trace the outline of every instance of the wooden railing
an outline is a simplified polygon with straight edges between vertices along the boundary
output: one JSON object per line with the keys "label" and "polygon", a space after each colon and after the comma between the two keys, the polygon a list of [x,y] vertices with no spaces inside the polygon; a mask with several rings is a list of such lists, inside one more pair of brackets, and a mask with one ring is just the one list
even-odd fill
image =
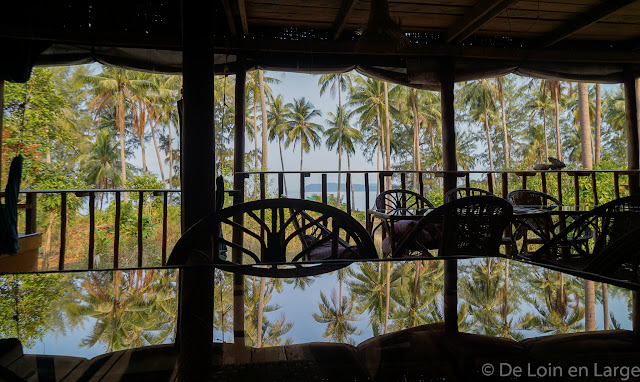
{"label": "wooden railing", "polygon": [[[179,189],[92,189],[88,190],[23,190],[24,201],[21,205],[25,211],[21,214],[20,228],[24,227],[25,233],[43,232],[45,227],[37,227],[38,195],[60,194],[58,215],[60,219],[59,232],[58,270],[68,270],[68,206],[70,197],[81,198],[82,210],[88,214],[87,225],[88,231],[86,265],[79,268],[89,270],[96,269],[95,253],[96,239],[96,198],[102,193],[108,194],[115,211],[113,219],[113,260],[107,265],[103,261],[99,269],[164,266],[171,248],[167,235],[168,223],[167,208],[171,194],[180,194]],[[535,189],[552,195],[565,204],[600,204],[612,199],[627,195],[629,175],[639,174],[639,171],[622,170],[567,171],[463,171],[452,173],[458,177],[458,186],[483,188],[503,198],[512,190],[523,188]],[[441,201],[443,171],[398,171],[388,172],[366,171],[343,171],[341,183],[346,184],[343,207],[348,213],[353,215],[352,195],[350,191],[352,183],[364,186],[364,207],[372,207],[376,192],[383,192],[391,183],[393,188],[411,189],[431,199],[437,206]],[[287,197],[306,199],[309,194],[304,190],[310,177],[318,177],[321,187],[318,200],[325,204],[329,202],[328,177],[337,178],[338,171],[281,172],[277,171],[243,173],[244,185],[240,189],[244,189],[244,201],[284,196],[286,179],[291,189]],[[122,200],[124,192],[137,195],[137,254],[126,264],[121,263],[121,219]],[[162,198],[161,232],[161,253],[157,260],[150,260],[151,254],[145,252],[143,237],[144,225],[143,212],[145,197],[150,195],[154,198]],[[73,269],[77,270],[79,265],[74,263]]]}

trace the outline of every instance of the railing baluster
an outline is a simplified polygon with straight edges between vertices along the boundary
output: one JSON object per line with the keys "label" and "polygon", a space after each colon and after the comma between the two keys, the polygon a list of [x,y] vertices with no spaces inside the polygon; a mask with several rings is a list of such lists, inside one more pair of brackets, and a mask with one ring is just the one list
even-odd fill
{"label": "railing baluster", "polygon": [[64,270],[65,257],[66,253],[66,242],[67,220],[67,193],[62,191],[61,196],[61,215],[60,238],[60,248],[59,261],[58,270]]}
{"label": "railing baluster", "polygon": [[280,197],[284,195],[284,173],[280,172],[278,172],[278,197]]}
{"label": "railing baluster", "polygon": [[305,198],[305,173],[300,172],[300,199],[304,200]]}
{"label": "railing baluster", "polygon": [[487,177],[488,191],[493,194],[494,193],[493,174],[494,173],[489,172],[487,175]]}
{"label": "railing baluster", "polygon": [[579,179],[578,174],[577,172],[573,174],[574,178],[574,203],[577,207],[579,204],[580,197],[579,194]]}
{"label": "railing baluster", "polygon": [[541,172],[542,186],[542,192],[546,194],[548,193],[547,190],[547,181],[546,174],[545,172]]}
{"label": "railing baluster", "polygon": [[260,173],[259,177],[260,185],[260,198],[261,200],[265,200],[266,198],[266,177],[265,173]]}
{"label": "railing baluster", "polygon": [[351,215],[351,196],[350,192],[351,184],[351,173],[347,173],[346,176],[346,209],[347,213]]}
{"label": "railing baluster", "polygon": [[37,193],[27,193],[26,198],[27,209],[25,212],[25,233],[28,234],[37,233]]}
{"label": "railing baluster", "polygon": [[424,196],[424,186],[423,173],[421,172],[419,173],[418,173],[419,191],[420,195],[423,196]]}
{"label": "railing baluster", "polygon": [[522,189],[527,189],[527,175],[526,173],[522,173]]}
{"label": "railing baluster", "polygon": [[144,198],[144,194],[141,190],[139,193],[138,210],[138,251],[138,257],[137,261],[138,267],[142,267],[143,259],[143,214]]}
{"label": "railing baluster", "polygon": [[88,269],[94,269],[94,257],[95,235],[95,192],[91,191],[89,193],[89,211],[90,215],[89,224],[89,242],[88,265]]}
{"label": "railing baluster", "polygon": [[557,181],[558,195],[558,199],[561,203],[563,202],[562,183],[562,172],[558,171],[557,176]]}
{"label": "railing baluster", "polygon": [[326,205],[327,203],[328,205],[328,200],[327,181],[327,174],[322,174],[321,179],[322,177],[322,191],[321,189],[322,195],[322,203]]}
{"label": "railing baluster", "polygon": [[121,191],[116,191],[115,200],[115,205],[114,238],[114,258],[113,260],[114,268],[119,268],[119,254],[120,232],[121,205]]}
{"label": "railing baluster", "polygon": [[620,198],[620,194],[619,179],[619,174],[618,172],[614,172],[614,181],[615,195],[617,199]]}
{"label": "railing baluster", "polygon": [[508,174],[507,172],[503,172],[502,175],[502,195],[504,199],[506,199],[508,195]]}
{"label": "railing baluster", "polygon": [[471,187],[470,180],[470,174],[468,173],[466,174],[465,175],[465,185],[468,189],[469,188]]}
{"label": "railing baluster", "polygon": [[405,174],[404,172],[400,174],[401,178],[401,188],[404,190],[406,190],[406,172]]}
{"label": "railing baluster", "polygon": [[364,173],[364,177],[365,197],[365,210],[370,208],[370,194],[369,196],[370,191],[369,178],[369,173]]}
{"label": "railing baluster", "polygon": [[166,266],[167,249],[167,245],[168,223],[168,192],[164,191],[163,194],[163,221],[162,244],[162,266]]}
{"label": "railing baluster", "polygon": [[378,175],[378,183],[379,193],[381,193],[385,191],[384,178],[383,172],[379,172]]}
{"label": "railing baluster", "polygon": [[599,203],[597,189],[596,173],[592,171],[591,176],[592,186],[594,205],[599,205]]}

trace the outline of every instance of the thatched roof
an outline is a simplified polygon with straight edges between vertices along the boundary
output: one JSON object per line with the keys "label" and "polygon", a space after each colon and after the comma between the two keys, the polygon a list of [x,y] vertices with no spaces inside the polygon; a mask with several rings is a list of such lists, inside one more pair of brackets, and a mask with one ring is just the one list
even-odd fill
{"label": "thatched roof", "polygon": [[[389,16],[409,39],[410,44],[396,44],[392,41],[359,42],[361,32],[366,29],[372,4],[370,0],[209,0],[212,24],[211,46],[218,54],[216,71],[223,72],[232,70],[237,54],[246,57],[250,67],[315,72],[360,69],[368,74],[423,88],[438,88],[438,80],[434,74],[440,57],[455,58],[456,81],[514,72],[542,77],[609,82],[619,82],[624,69],[637,72],[640,67],[640,0],[388,0]],[[82,1],[76,0],[37,2],[27,0],[11,5],[0,26],[0,41],[5,47],[5,57],[0,64],[5,79],[24,80],[24,69],[32,62],[39,64],[81,63],[95,60],[110,64],[152,71],[177,72],[181,70],[182,50],[180,0],[144,0]],[[383,10],[386,0],[375,0]]]}

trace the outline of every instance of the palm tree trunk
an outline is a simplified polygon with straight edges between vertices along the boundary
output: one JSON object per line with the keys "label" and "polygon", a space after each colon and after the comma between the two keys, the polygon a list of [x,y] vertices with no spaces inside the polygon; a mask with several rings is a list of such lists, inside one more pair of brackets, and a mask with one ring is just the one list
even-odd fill
{"label": "palm tree trunk", "polygon": [[595,140],[594,161],[596,165],[600,162],[601,152],[601,116],[602,112],[601,111],[601,89],[600,84],[596,84],[596,99],[595,122]]}
{"label": "palm tree trunk", "polygon": [[589,280],[585,280],[585,331],[595,331],[595,285],[594,281]]}
{"label": "palm tree trunk", "polygon": [[158,161],[159,168],[161,176],[162,181],[163,185],[165,183],[165,179],[164,174],[163,165],[159,150],[155,133],[155,123],[151,128],[153,141]]}
{"label": "palm tree trunk", "polygon": [[[351,198],[352,205],[352,209],[355,210],[355,193],[353,183],[353,181],[350,186],[351,190],[350,189],[352,197]],[[347,157],[348,169],[349,173],[351,170],[350,161],[350,157],[348,153],[347,152]],[[348,190],[347,191],[348,193]]]}
{"label": "palm tree trunk", "polygon": [[602,283],[603,305],[603,316],[604,330],[608,330],[610,329],[609,320],[609,311],[608,290],[608,286],[606,283]]}
{"label": "palm tree trunk", "polygon": [[141,148],[142,166],[143,174],[147,172],[146,160],[145,145],[144,132],[142,132],[140,138],[141,144]]}
{"label": "palm tree trunk", "polygon": [[[116,127],[119,132],[121,168],[121,176],[122,188],[126,188],[126,169],[124,140],[125,128],[124,124],[125,122],[124,111],[123,98],[123,94],[118,94],[118,100],[116,104]],[[124,203],[128,203],[128,196],[125,191],[123,194],[123,199]]]}
{"label": "palm tree trunk", "polygon": [[300,170],[302,173],[303,167],[303,156],[304,150],[302,146],[302,142],[300,145],[301,154],[300,157]]}
{"label": "palm tree trunk", "polygon": [[[386,145],[387,163],[386,170],[391,172],[390,144],[390,117],[389,113],[388,90],[388,86],[387,82],[384,82],[384,92],[385,114],[386,136]],[[388,189],[391,189],[391,179],[392,178],[388,177]]]}
{"label": "palm tree trunk", "polygon": [[[494,170],[494,164],[492,148],[492,144],[490,135],[488,117],[485,112],[485,129],[488,146],[490,165],[490,170],[493,172]],[[493,177],[493,173],[492,174]]]}
{"label": "palm tree trunk", "polygon": [[500,95],[501,107],[502,122],[504,138],[504,143],[505,159],[507,168],[511,167],[510,166],[510,151],[506,121],[506,110],[504,96],[504,90],[503,88],[502,77],[497,78],[499,94]]}
{"label": "palm tree trunk", "polygon": [[261,276],[261,281],[260,285],[258,301],[258,311],[257,334],[256,347],[262,347],[262,324],[263,320],[264,300],[264,293],[266,285],[266,278]]}
{"label": "palm tree trunk", "polygon": [[258,71],[259,76],[260,96],[261,107],[262,115],[262,169],[265,170],[268,168],[268,131],[267,114],[265,97],[265,93],[264,74],[263,69]]}
{"label": "palm tree trunk", "polygon": [[385,285],[386,289],[385,312],[384,334],[386,334],[388,331],[389,312],[390,308],[390,282],[391,266],[391,262],[387,260],[386,265],[386,281]]}
{"label": "palm tree trunk", "polygon": [[554,91],[555,95],[554,99],[555,107],[555,117],[556,139],[556,150],[557,150],[556,154],[559,160],[563,162],[562,148],[560,132],[560,122],[559,99],[559,84],[554,85]]}
{"label": "palm tree trunk", "polygon": [[[414,134],[413,152],[414,156],[414,171],[420,171],[420,162],[419,139],[419,128],[420,128],[418,115],[417,104],[417,98],[415,89],[411,88],[411,99],[413,112]],[[418,175],[416,172],[414,179],[415,184],[419,183],[418,182]]]}
{"label": "palm tree trunk", "polygon": [[[279,138],[279,152],[280,156],[281,166],[283,172],[285,171],[284,166],[283,156],[282,151],[282,140],[283,139]],[[288,194],[286,182],[286,177],[283,176],[283,180],[284,186],[285,196],[288,196]],[[280,197],[280,195],[277,196]]]}
{"label": "palm tree trunk", "polygon": [[546,122],[546,110],[544,107],[542,111],[543,113],[543,128],[545,143],[545,158],[548,158],[549,156],[548,145],[548,140]]}

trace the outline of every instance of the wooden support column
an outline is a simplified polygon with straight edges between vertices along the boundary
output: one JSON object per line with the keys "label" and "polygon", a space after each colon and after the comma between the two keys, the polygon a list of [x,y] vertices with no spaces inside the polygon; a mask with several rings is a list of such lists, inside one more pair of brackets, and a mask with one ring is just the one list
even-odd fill
{"label": "wooden support column", "polygon": [[[182,198],[181,205],[183,229],[189,228],[199,220],[215,211],[215,177],[214,92],[214,55],[211,48],[212,28],[211,18],[214,14],[213,2],[205,2],[181,1],[183,56],[183,125],[181,135],[181,178]],[[206,266],[194,268],[180,269],[180,293],[178,331],[178,379],[183,382],[188,381],[199,381],[206,379],[211,369],[213,333],[213,289],[214,285],[213,268]]]}
{"label": "wooden support column", "polygon": [[[444,172],[443,179],[443,193],[456,187],[457,181],[457,170],[456,147],[454,115],[454,61],[450,59],[446,59],[440,62],[441,102],[442,128],[442,136],[443,168]],[[444,312],[445,330],[449,333],[458,333],[457,321],[458,319],[457,310],[457,260],[445,260],[444,267]]]}
{"label": "wooden support column", "polygon": [[[234,190],[239,191],[234,194],[233,205],[244,202],[245,173],[243,174],[245,168],[244,164],[245,144],[245,92],[246,72],[242,63],[236,73],[235,92],[235,119],[234,142]],[[233,275],[233,324],[235,351],[236,355],[242,354],[242,349],[245,345],[244,316],[244,276],[235,272]],[[243,232],[234,228],[232,235],[234,244],[242,245],[243,241]],[[242,253],[234,247],[232,250],[232,261],[236,263],[242,263]],[[233,216],[233,221],[240,225],[244,225],[244,215]]]}
{"label": "wooden support column", "polygon": [[[625,71],[624,81],[625,99],[625,105],[628,139],[628,170],[636,170],[640,168],[640,143],[638,121],[638,106],[636,82],[636,74],[629,69]],[[640,293],[634,291],[632,297],[633,301],[632,306],[632,324],[633,330],[636,335],[640,335]],[[639,174],[635,173],[628,176],[629,182],[629,189],[630,195],[636,195],[640,194]]]}
{"label": "wooden support column", "polygon": [[3,121],[4,99],[4,87],[5,83],[4,79],[0,79],[0,182],[2,179],[2,164],[3,166],[2,156],[4,152],[3,141]]}

